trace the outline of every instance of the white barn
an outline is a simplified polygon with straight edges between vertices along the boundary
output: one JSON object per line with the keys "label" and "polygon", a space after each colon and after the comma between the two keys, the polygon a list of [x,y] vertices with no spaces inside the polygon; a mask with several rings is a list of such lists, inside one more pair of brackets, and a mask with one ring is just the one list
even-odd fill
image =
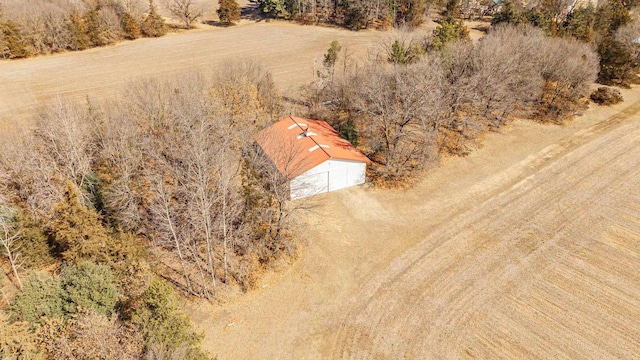
{"label": "white barn", "polygon": [[344,139],[327,123],[322,121],[292,117],[288,117],[262,130],[258,135],[257,143],[278,169],[281,175],[289,181],[290,193],[290,198],[294,200],[326,192],[333,191],[365,183],[366,166],[371,161],[350,143]]}

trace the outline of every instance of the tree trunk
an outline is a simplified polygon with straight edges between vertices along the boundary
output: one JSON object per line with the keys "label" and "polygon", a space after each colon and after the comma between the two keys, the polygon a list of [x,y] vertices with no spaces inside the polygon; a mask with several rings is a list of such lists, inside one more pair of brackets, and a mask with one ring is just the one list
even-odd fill
{"label": "tree trunk", "polygon": [[18,269],[20,266],[17,261],[19,254],[17,254],[17,250],[13,247],[14,242],[20,237],[19,233],[13,234],[15,235],[10,235],[9,225],[1,218],[3,231],[3,236],[0,240],[6,252],[7,257],[9,261],[16,283],[19,289],[22,289],[22,284],[19,276]]}
{"label": "tree trunk", "polygon": [[162,197],[163,195],[162,201],[163,199],[165,214],[166,218],[176,250],[183,273],[188,291],[194,295],[194,291],[190,281],[184,258],[181,249],[181,245],[171,219],[170,213],[167,201],[163,192]]}
{"label": "tree trunk", "polygon": [[227,218],[226,214],[227,210],[226,193],[223,197],[222,216],[223,238],[223,255],[224,277],[224,283],[226,284],[228,280],[228,272],[227,251],[227,242],[228,244],[227,235]]}

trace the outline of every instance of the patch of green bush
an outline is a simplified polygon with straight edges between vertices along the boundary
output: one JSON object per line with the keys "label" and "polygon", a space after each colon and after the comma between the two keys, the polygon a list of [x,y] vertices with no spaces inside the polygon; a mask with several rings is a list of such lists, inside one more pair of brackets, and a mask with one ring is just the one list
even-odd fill
{"label": "patch of green bush", "polygon": [[34,325],[39,324],[44,324],[45,318],[69,318],[82,309],[91,309],[100,314],[110,316],[115,313],[117,302],[119,298],[119,291],[112,273],[109,267],[88,262],[74,266],[70,265],[63,268],[60,276],[46,279],[35,274],[29,276],[22,289],[16,296],[10,308],[12,313],[12,321],[26,321]]}
{"label": "patch of green bush", "polygon": [[13,302],[10,307],[12,321],[26,321],[33,325],[44,323],[44,318],[62,317],[65,313],[63,296],[59,281],[54,278],[46,279],[34,273],[32,273],[23,284],[22,290],[16,294]]}
{"label": "patch of green bush", "polygon": [[138,325],[145,338],[145,346],[146,350],[161,348],[167,353],[178,349],[185,349],[187,359],[206,359],[207,355],[198,348],[203,336],[194,331],[188,318],[178,307],[177,299],[170,285],[162,281],[154,280],[143,294],[141,303],[132,317],[132,323]]}
{"label": "patch of green bush", "polygon": [[111,270],[108,266],[89,262],[85,262],[75,266],[67,266],[63,268],[60,277],[60,287],[62,291],[64,308],[66,314],[72,314],[78,312],[79,309],[94,309],[97,313],[109,316],[115,313],[116,306],[119,296],[119,290],[115,283],[115,279]]}

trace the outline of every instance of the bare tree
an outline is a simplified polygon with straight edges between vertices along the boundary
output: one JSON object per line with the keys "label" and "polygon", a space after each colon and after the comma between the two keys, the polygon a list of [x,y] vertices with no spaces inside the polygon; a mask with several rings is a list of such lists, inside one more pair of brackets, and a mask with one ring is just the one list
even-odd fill
{"label": "bare tree", "polygon": [[[275,187],[265,190],[268,217],[258,218],[251,217],[242,185],[243,158],[256,130],[265,126],[279,109],[279,99],[275,94],[271,77],[262,67],[247,63],[243,65],[236,64],[232,73],[216,75],[213,82],[198,74],[187,74],[166,82],[143,80],[131,85],[125,97],[115,107],[107,103],[82,112],[67,104],[54,104],[50,113],[42,115],[35,138],[27,149],[38,149],[36,157],[49,166],[36,170],[41,163],[29,164],[24,179],[34,179],[41,173],[54,180],[50,187],[58,190],[60,180],[71,179],[76,187],[83,189],[91,186],[90,177],[99,176],[102,209],[107,223],[146,236],[161,258],[162,274],[181,286],[186,293],[211,299],[215,297],[222,283],[226,286],[234,279],[245,289],[251,286],[253,269],[288,247],[285,222],[290,210],[284,192],[270,193]],[[26,198],[38,198],[38,192],[12,189],[10,193]],[[281,198],[281,207],[274,206],[273,197]],[[20,174],[21,169],[9,167],[13,174]]]}
{"label": "bare tree", "polygon": [[185,29],[190,29],[193,23],[203,15],[204,10],[201,5],[194,0],[165,0],[164,4],[167,10],[178,20],[183,23]]}
{"label": "bare tree", "polygon": [[354,80],[352,105],[360,117],[357,121],[366,151],[382,164],[381,175],[389,177],[400,177],[407,174],[411,169],[419,168],[435,156],[434,128],[441,111],[440,105],[440,72],[436,61],[431,66],[409,67],[392,67],[379,64],[371,64]]}
{"label": "bare tree", "polygon": [[70,180],[78,190],[86,188],[90,185],[89,174],[94,153],[95,142],[93,136],[92,125],[89,119],[89,115],[83,108],[57,98],[40,112],[36,122],[37,126],[35,133],[41,147],[41,156],[53,165],[55,174],[58,178]]}
{"label": "bare tree", "polygon": [[22,262],[19,242],[21,233],[20,229],[16,229],[13,223],[11,210],[7,206],[0,205],[0,245],[11,267],[18,288],[22,288],[22,283],[20,279],[19,272],[21,268]]}
{"label": "bare tree", "polygon": [[29,211],[30,215],[37,219],[50,213],[54,204],[60,201],[62,193],[59,187],[59,179],[55,177],[54,166],[47,158],[40,156],[40,146],[37,138],[30,134],[25,134],[4,145],[0,154],[0,166],[6,175],[6,180],[0,182],[0,187],[10,203],[19,203]]}

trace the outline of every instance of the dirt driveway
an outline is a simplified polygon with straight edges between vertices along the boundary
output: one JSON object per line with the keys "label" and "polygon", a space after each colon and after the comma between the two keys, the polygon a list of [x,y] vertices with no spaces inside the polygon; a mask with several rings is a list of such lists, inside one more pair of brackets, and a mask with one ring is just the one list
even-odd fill
{"label": "dirt driveway", "polygon": [[205,347],[222,359],[397,358],[539,358],[543,359],[608,358],[633,358],[640,350],[640,182],[640,90],[625,91],[626,103],[617,107],[590,109],[585,116],[566,126],[546,126],[528,122],[515,122],[501,133],[489,135],[485,147],[466,158],[452,159],[428,174],[416,187],[405,192],[358,188],[320,196],[323,207],[319,214],[307,216],[305,229],[309,243],[306,251],[292,269],[265,280],[263,287],[251,293],[237,303],[220,308],[192,305],[193,317],[206,333]]}

